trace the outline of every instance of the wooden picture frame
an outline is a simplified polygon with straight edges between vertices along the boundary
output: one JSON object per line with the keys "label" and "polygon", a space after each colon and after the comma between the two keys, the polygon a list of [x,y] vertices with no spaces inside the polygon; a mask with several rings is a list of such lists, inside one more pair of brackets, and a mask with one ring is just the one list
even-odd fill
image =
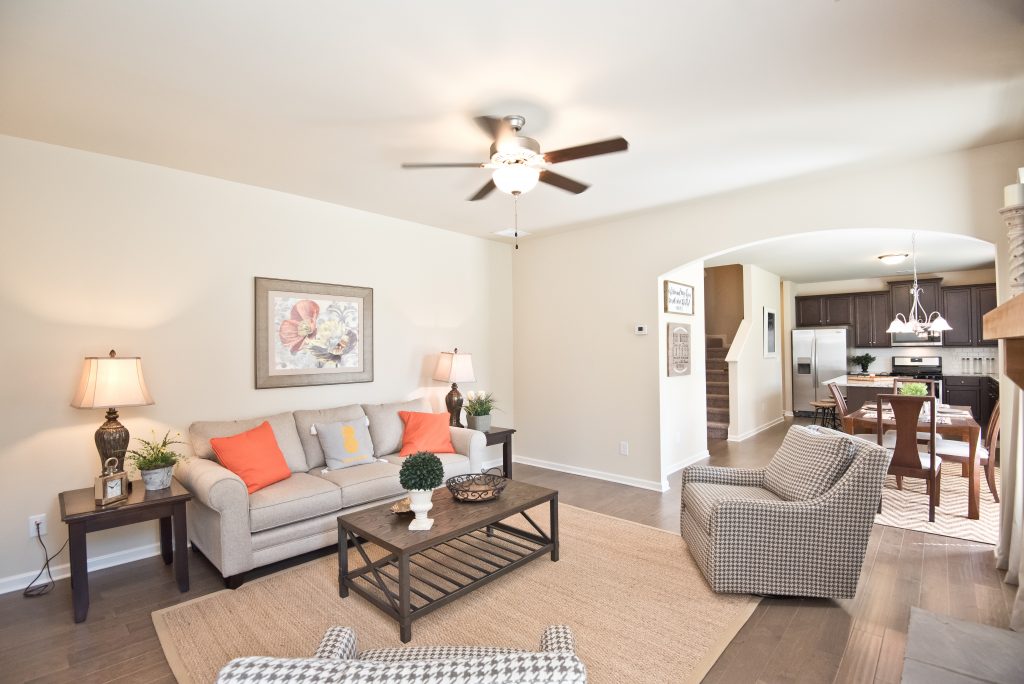
{"label": "wooden picture frame", "polygon": [[664,280],[664,312],[669,313],[687,315],[694,315],[695,306],[694,299],[694,289],[692,286],[672,281]]}
{"label": "wooden picture frame", "polygon": [[666,343],[667,349],[667,376],[672,377],[690,375],[692,367],[692,346],[691,325],[686,323],[668,323]]}
{"label": "wooden picture frame", "polygon": [[255,281],[255,383],[257,389],[366,382],[373,382],[373,288],[257,277]]}
{"label": "wooden picture frame", "polygon": [[774,358],[778,357],[778,345],[779,341],[778,328],[778,318],[776,309],[763,307],[763,358]]}

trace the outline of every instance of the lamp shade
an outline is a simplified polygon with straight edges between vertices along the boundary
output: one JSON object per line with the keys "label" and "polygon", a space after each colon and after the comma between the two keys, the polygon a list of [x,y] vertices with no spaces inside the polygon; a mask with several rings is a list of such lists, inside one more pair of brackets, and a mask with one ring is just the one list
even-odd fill
{"label": "lamp shade", "polygon": [[439,356],[433,379],[448,383],[475,382],[471,354],[456,352],[441,352]]}
{"label": "lamp shade", "polygon": [[150,405],[154,402],[145,384],[140,357],[116,357],[112,351],[110,357],[85,357],[79,386],[70,405],[77,408],[107,408]]}

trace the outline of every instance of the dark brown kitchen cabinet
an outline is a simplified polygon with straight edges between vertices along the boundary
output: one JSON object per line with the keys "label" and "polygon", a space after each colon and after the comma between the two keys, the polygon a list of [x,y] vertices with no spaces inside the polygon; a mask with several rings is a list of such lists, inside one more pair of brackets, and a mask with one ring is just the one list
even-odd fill
{"label": "dark brown kitchen cabinet", "polygon": [[[974,417],[980,424],[984,424],[983,404],[987,404],[987,383],[982,383],[989,378],[983,376],[943,376],[943,401],[949,405],[962,406],[969,406]],[[983,386],[984,388],[984,403],[983,400]]]}
{"label": "dark brown kitchen cabinet", "polygon": [[891,321],[890,304],[890,295],[886,292],[877,292],[873,293],[862,293],[853,295],[854,317],[854,347],[891,347],[891,339],[886,331]]}
{"label": "dark brown kitchen cabinet", "polygon": [[853,296],[848,294],[839,295],[821,295],[796,297],[796,306],[797,327],[845,326],[853,324]]}
{"label": "dark brown kitchen cabinet", "polygon": [[941,289],[942,301],[941,312],[953,329],[943,334],[943,346],[951,347],[976,346],[996,346],[996,340],[984,341],[982,335],[984,314],[996,307],[995,284],[948,287]]}
{"label": "dark brown kitchen cabinet", "polygon": [[[890,282],[891,307],[892,315],[902,314],[905,318],[909,315],[913,299],[911,291],[913,281]],[[941,279],[918,280],[920,291],[919,300],[925,311],[924,317],[936,311],[944,314],[941,310]]]}

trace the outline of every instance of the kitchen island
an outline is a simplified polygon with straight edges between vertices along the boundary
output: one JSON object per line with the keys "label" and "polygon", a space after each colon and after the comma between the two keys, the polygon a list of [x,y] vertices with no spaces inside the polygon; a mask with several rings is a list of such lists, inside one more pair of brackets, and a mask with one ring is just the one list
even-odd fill
{"label": "kitchen island", "polygon": [[882,375],[843,375],[821,382],[822,386],[826,387],[832,383],[837,384],[846,398],[847,408],[849,412],[857,411],[867,401],[875,401],[878,394],[891,394],[893,389],[894,376]]}

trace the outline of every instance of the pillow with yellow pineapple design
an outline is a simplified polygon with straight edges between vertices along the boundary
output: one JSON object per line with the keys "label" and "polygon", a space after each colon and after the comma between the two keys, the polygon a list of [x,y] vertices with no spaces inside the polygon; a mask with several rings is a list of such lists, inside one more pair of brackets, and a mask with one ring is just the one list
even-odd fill
{"label": "pillow with yellow pineapple design", "polygon": [[365,417],[361,416],[355,419],[323,424],[314,424],[314,429],[325,455],[327,468],[333,470],[371,463],[375,462],[373,446]]}

